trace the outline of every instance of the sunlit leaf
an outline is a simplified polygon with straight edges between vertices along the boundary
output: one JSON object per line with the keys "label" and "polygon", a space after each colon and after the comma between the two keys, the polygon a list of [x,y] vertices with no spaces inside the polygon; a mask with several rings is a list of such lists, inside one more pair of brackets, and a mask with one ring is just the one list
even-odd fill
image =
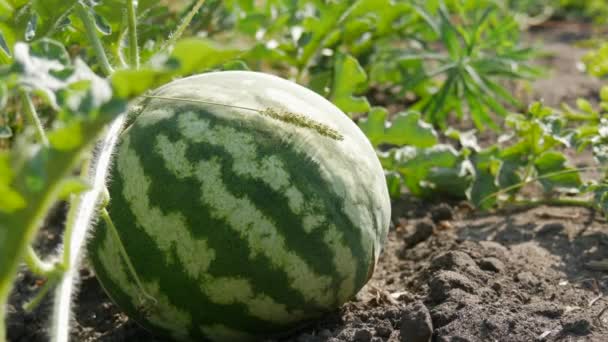
{"label": "sunlit leaf", "polygon": [[365,72],[356,59],[349,55],[339,53],[335,58],[332,84],[331,87],[330,100],[337,106],[347,114],[358,113],[366,113],[371,108],[368,100],[364,97],[355,96],[354,94],[358,93],[367,86],[367,77]]}
{"label": "sunlit leaf", "polygon": [[67,178],[62,181],[60,185],[60,191],[58,195],[59,199],[65,200],[69,199],[70,195],[74,194],[78,194],[91,188],[91,186],[88,182],[81,178],[75,177],[71,178]]}
{"label": "sunlit leaf", "polygon": [[176,43],[170,57],[178,61],[179,67],[176,74],[185,75],[204,71],[238,57],[243,51],[239,49],[221,46],[208,40],[195,38],[187,38],[181,40]]}
{"label": "sunlit leaf", "polygon": [[546,191],[551,191],[557,188],[568,189],[574,189],[580,186],[582,183],[579,172],[572,168],[566,166],[567,162],[567,159],[565,155],[556,151],[551,151],[543,154],[536,159],[534,164],[539,176],[544,177],[538,181],[542,184]]}
{"label": "sunlit leaf", "polygon": [[438,143],[437,134],[431,125],[421,120],[420,114],[416,112],[402,112],[397,114],[391,121],[387,121],[388,112],[384,108],[374,107],[365,119],[360,120],[359,126],[374,145],[385,144],[389,144],[401,146],[406,145],[411,145],[417,147],[430,147]]}

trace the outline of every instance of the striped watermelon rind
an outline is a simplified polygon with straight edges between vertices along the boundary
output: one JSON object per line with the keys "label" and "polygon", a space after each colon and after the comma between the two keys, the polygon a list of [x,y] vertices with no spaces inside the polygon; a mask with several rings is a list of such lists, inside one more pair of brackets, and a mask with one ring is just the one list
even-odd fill
{"label": "striped watermelon rind", "polygon": [[[152,331],[181,340],[247,340],[288,331],[339,306],[355,295],[371,276],[387,233],[390,215],[390,204],[383,171],[371,145],[361,131],[337,108],[320,96],[294,83],[263,73],[233,71],[208,73],[175,81],[157,90],[152,98],[145,100],[143,109],[121,135],[109,184],[110,204],[107,208],[120,238],[115,239],[108,225],[100,223],[88,245],[90,260],[103,287],[113,300],[131,317]],[[128,255],[128,261],[121,255],[121,244]],[[235,107],[258,108],[259,112]],[[202,102],[225,103],[231,107]],[[128,262],[132,264],[135,274],[129,271]]]}

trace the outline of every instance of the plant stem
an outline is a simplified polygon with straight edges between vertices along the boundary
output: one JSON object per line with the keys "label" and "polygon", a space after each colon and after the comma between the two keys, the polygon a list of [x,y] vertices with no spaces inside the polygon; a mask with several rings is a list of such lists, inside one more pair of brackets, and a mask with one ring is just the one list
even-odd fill
{"label": "plant stem", "polygon": [[520,206],[528,207],[532,208],[544,205],[549,206],[558,206],[581,207],[591,209],[596,209],[593,201],[583,199],[575,198],[547,198],[549,199],[529,200],[517,200],[513,202],[513,205]]}
{"label": "plant stem", "polygon": [[90,227],[100,200],[104,194],[106,180],[113,151],[127,115],[121,114],[109,126],[101,144],[97,158],[90,170],[90,179],[92,179],[92,188],[81,195],[79,199],[74,202],[76,206],[74,219],[67,228],[64,237],[64,253],[68,253],[68,262],[65,266],[66,270],[62,276],[56,289],[51,326],[51,341],[56,342],[67,342],[69,338],[69,333],[71,309],[71,302],[75,286],[75,281],[79,271],[77,265],[83,254],[87,233]]}
{"label": "plant stem", "polygon": [[6,308],[4,304],[0,304],[0,342],[5,342],[6,340],[6,328],[5,324],[6,314]]}
{"label": "plant stem", "polygon": [[41,276],[47,277],[56,270],[56,266],[53,264],[45,262],[39,258],[34,250],[30,244],[27,249],[25,256],[25,260],[26,264],[32,273]]}
{"label": "plant stem", "polygon": [[87,37],[91,44],[99,60],[102,70],[107,76],[113,74],[113,69],[110,64],[102,44],[97,33],[93,19],[91,15],[85,5],[79,2],[75,7],[75,12],[80,19],[84,24]]}
{"label": "plant stem", "polygon": [[27,91],[22,89],[20,93],[22,101],[23,111],[28,120],[32,123],[36,130],[36,134],[39,141],[43,146],[47,147],[49,146],[49,142],[36,111],[35,107],[30,96]]}
{"label": "plant stem", "polygon": [[310,67],[314,58],[319,52],[331,35],[331,33],[335,28],[340,27],[345,20],[349,17],[352,11],[356,6],[357,2],[354,2],[346,8],[343,9],[340,16],[328,21],[329,25],[324,28],[324,34],[320,34],[314,35],[312,39],[308,42],[304,48],[298,64],[298,71],[296,77],[296,81],[300,83],[302,82],[306,72]]}
{"label": "plant stem", "polygon": [[172,33],[168,38],[167,42],[162,46],[161,51],[166,51],[172,47],[176,42],[183,34],[191,22],[195,14],[197,13],[204,3],[204,0],[198,0],[197,2],[184,18],[175,32]]}
{"label": "plant stem", "polygon": [[[50,148],[40,148],[16,175],[13,185],[14,189],[27,199],[27,206],[11,213],[0,212],[0,321],[4,319],[5,310],[4,306],[12,287],[18,267],[24,256],[27,247],[34,237],[37,230],[45,215],[58,196],[62,181],[80,159],[83,152],[89,147],[89,143],[94,140],[100,130],[104,127],[105,119],[101,115],[98,120],[83,126],[84,143],[75,150],[68,153]],[[45,181],[40,188],[32,189],[30,182],[32,169],[43,164],[42,172],[46,175]],[[0,325],[0,342],[5,341],[4,330]],[[44,160],[48,160],[45,165]]]}
{"label": "plant stem", "polygon": [[566,174],[582,172],[587,171],[604,170],[608,170],[608,166],[597,166],[593,167],[588,167],[568,169],[554,172],[547,173],[540,176],[530,178],[519,183],[507,187],[493,193],[483,198],[479,203],[483,203],[492,198],[507,193],[511,191],[519,188],[525,185],[536,181],[553,177]]}
{"label": "plant stem", "polygon": [[139,53],[137,33],[137,27],[135,9],[135,0],[126,0],[128,22],[129,42],[129,64],[132,68],[139,69]]}

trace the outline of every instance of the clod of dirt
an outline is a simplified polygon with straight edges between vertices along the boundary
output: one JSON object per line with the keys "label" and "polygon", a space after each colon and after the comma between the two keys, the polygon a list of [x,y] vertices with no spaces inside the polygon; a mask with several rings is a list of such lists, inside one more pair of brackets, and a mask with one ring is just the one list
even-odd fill
{"label": "clod of dirt", "polygon": [[436,223],[443,221],[449,221],[453,219],[453,215],[452,208],[448,205],[444,203],[443,203],[432,208],[430,213],[432,221]]}
{"label": "clod of dirt", "polygon": [[536,302],[527,305],[524,307],[526,311],[530,312],[532,314],[546,317],[551,319],[555,319],[559,318],[563,314],[564,310],[553,303],[549,302]]}
{"label": "clod of dirt", "polygon": [[565,230],[565,226],[563,224],[559,223],[547,223],[542,226],[538,229],[537,234],[539,236],[552,236],[560,234],[563,234]]}
{"label": "clod of dirt", "polygon": [[521,272],[516,275],[514,280],[519,283],[524,287],[534,287],[540,284],[540,283],[539,279],[530,272],[526,271],[527,272]]}
{"label": "clod of dirt", "polygon": [[375,335],[381,337],[386,338],[390,337],[393,331],[393,328],[389,320],[383,320],[379,322],[378,323],[375,328]]}
{"label": "clod of dirt", "polygon": [[476,289],[478,286],[472,281],[464,275],[453,271],[440,271],[434,276],[429,281],[430,298],[435,302],[442,302],[450,296],[450,290],[459,289],[467,293],[474,294]]}
{"label": "clod of dirt", "polygon": [[503,262],[498,259],[494,257],[487,257],[489,258],[484,258],[479,261],[478,264],[481,270],[488,271],[499,273],[503,273],[505,266]]}
{"label": "clod of dirt", "polygon": [[438,256],[431,261],[430,270],[449,270],[453,271],[466,270],[474,270],[478,269],[477,265],[473,259],[467,253],[460,251],[449,251]]}
{"label": "clod of dirt", "polygon": [[434,223],[430,220],[426,219],[421,221],[416,224],[410,232],[404,237],[404,241],[407,247],[412,247],[425,240],[432,236],[434,229]]}
{"label": "clod of dirt", "polygon": [[400,333],[402,342],[430,342],[433,334],[433,325],[430,313],[426,306],[422,302],[418,301],[409,305],[404,309],[400,324]]}
{"label": "clod of dirt", "polygon": [[592,326],[589,320],[577,318],[573,318],[564,322],[563,323],[561,334],[565,334],[581,336],[588,335],[592,331]]}
{"label": "clod of dirt", "polygon": [[372,340],[373,336],[372,332],[370,330],[366,329],[360,329],[355,332],[355,333],[353,337],[355,342],[369,342]]}

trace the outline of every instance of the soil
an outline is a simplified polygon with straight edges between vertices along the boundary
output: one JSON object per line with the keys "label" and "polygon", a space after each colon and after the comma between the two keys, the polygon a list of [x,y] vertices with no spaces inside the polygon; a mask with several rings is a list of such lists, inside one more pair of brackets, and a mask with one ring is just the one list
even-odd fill
{"label": "soil", "polygon": [[[372,279],[356,298],[325,318],[281,341],[306,342],[329,341],[389,342],[468,341],[608,341],[608,284],[608,226],[605,219],[584,208],[564,207],[539,207],[526,210],[479,213],[462,203],[436,203],[420,202],[406,196],[393,204],[393,222],[386,246]],[[532,84],[530,98],[541,98],[550,105],[573,101],[579,96],[594,98],[601,83],[580,73],[576,66],[583,50],[573,46],[572,39],[586,38],[585,33],[559,30],[545,31],[531,32],[531,40],[543,40],[545,50],[552,53],[540,62],[556,71],[546,79]],[[107,297],[86,265],[81,270],[80,290],[76,301],[73,330],[73,341],[159,341],[125,316]],[[20,308],[44,283],[25,270],[20,273],[10,301],[8,326],[9,340],[15,342],[47,341],[46,321],[49,316],[49,300],[44,301],[33,313],[26,313]],[[60,240],[62,217],[60,208],[56,217],[50,218],[41,232],[37,247],[43,255],[53,251]]]}

